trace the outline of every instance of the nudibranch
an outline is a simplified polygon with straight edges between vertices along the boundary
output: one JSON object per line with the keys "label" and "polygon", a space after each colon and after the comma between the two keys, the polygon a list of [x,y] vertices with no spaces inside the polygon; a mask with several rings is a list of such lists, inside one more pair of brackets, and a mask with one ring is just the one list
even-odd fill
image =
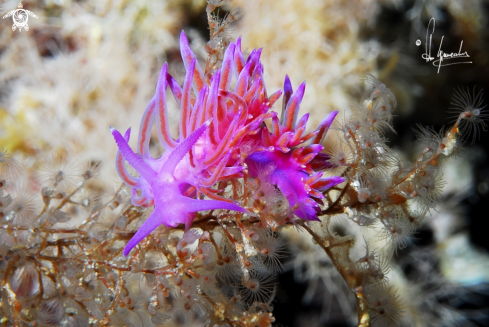
{"label": "nudibranch", "polygon": [[[282,94],[281,90],[267,96],[263,75],[263,67],[260,61],[261,49],[254,49],[246,59],[241,49],[241,38],[229,45],[224,54],[222,66],[210,76],[205,75],[189,45],[186,35],[182,32],[180,38],[181,53],[187,74],[181,87],[169,73],[166,62],[162,67],[157,84],[155,94],[145,110],[140,125],[136,153],[129,147],[130,129],[123,135],[111,127],[112,134],[119,149],[116,156],[116,169],[123,182],[131,188],[131,200],[134,205],[146,207],[154,206],[154,210],[126,246],[123,253],[126,257],[134,247],[161,224],[171,228],[183,223],[188,230],[193,222],[195,212],[216,209],[230,210],[252,214],[233,200],[218,195],[214,185],[219,182],[233,178],[239,178],[246,168],[252,177],[257,177],[256,169],[258,164],[272,164],[275,168],[268,178],[268,182],[280,189],[289,202],[293,214],[302,219],[317,220],[318,205],[323,197],[322,192],[344,180],[340,177],[321,178],[322,172],[315,170],[311,160],[320,158],[321,143],[337,112],[329,114],[316,131],[305,135],[307,114],[296,123],[300,103],[304,94],[305,84],[301,84],[294,93],[287,76],[284,91],[284,108],[281,121],[271,109]],[[170,134],[166,92],[169,88],[180,108],[179,139],[174,139]],[[152,126],[155,125],[159,140],[165,150],[161,158],[153,158],[148,150]],[[125,165],[126,161],[140,175],[136,177],[128,172]],[[264,122],[267,118],[272,120],[273,129],[270,133]],[[254,144],[248,151],[241,151],[244,145]],[[306,140],[311,140],[311,145],[303,146]],[[201,199],[204,194],[208,199]]]}

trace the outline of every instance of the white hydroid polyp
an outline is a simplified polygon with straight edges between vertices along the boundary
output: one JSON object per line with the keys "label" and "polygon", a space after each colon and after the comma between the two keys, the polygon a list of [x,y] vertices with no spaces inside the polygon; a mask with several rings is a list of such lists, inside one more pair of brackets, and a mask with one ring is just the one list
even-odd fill
{"label": "white hydroid polyp", "polygon": [[471,93],[469,88],[465,89],[461,87],[457,88],[452,99],[451,106],[448,111],[450,113],[456,114],[454,117],[459,124],[459,128],[463,134],[466,134],[464,138],[469,138],[472,134],[472,143],[474,143],[477,136],[478,139],[481,129],[486,132],[487,124],[483,121],[489,118],[489,115],[482,110],[487,106],[483,104],[483,88],[477,94],[475,85]]}

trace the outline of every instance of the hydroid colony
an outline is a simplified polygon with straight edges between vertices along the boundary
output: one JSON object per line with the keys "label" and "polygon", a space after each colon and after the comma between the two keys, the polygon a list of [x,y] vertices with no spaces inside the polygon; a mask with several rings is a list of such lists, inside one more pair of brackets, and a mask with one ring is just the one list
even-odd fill
{"label": "hydroid colony", "polygon": [[[283,255],[278,238],[283,230],[292,226],[311,235],[317,247],[327,255],[356,299],[359,326],[392,326],[401,322],[402,310],[396,291],[388,282],[389,258],[396,249],[403,248],[428,211],[434,207],[442,185],[440,167],[446,159],[456,153],[460,135],[459,127],[484,125],[482,107],[479,100],[468,97],[454,125],[444,134],[421,128],[421,150],[415,163],[408,163],[390,150],[382,133],[391,128],[392,113],[397,103],[394,94],[374,76],[366,76],[371,87],[354,107],[353,115],[334,125],[341,135],[338,146],[326,154],[321,143],[337,114],[328,114],[314,131],[306,133],[308,114],[298,118],[299,106],[306,95],[304,82],[295,89],[287,76],[282,90],[268,96],[260,58],[261,50],[254,50],[246,57],[241,50],[241,41],[230,42],[226,33],[227,26],[240,11],[232,11],[232,18],[218,19],[212,12],[226,1],[209,1],[207,9],[212,40],[205,46],[209,56],[205,69],[201,69],[182,32],[180,47],[187,74],[181,86],[169,75],[166,63],[162,68],[155,95],[142,115],[136,152],[129,147],[130,129],[123,135],[111,128],[120,151],[115,155],[116,169],[124,183],[109,201],[101,203],[84,193],[99,171],[98,163],[88,162],[75,174],[66,160],[55,158],[46,174],[42,191],[43,209],[35,212],[31,199],[22,196],[18,163],[5,151],[1,152],[2,307],[3,323],[17,325],[62,325],[73,326],[126,324],[144,326],[180,323],[216,326],[270,326],[274,322],[272,301],[276,290],[275,279]],[[377,250],[367,243],[364,255],[354,259],[349,253],[356,239],[338,235],[330,229],[334,216],[346,214],[351,223],[366,228],[376,228],[379,238],[387,240],[387,246]],[[168,87],[180,109],[179,136],[175,139],[169,133],[166,91]],[[152,126],[166,151],[157,160],[148,152]],[[279,119],[277,105],[282,96],[282,111]],[[73,220],[84,209],[83,221]],[[126,161],[138,174],[128,172]]]}

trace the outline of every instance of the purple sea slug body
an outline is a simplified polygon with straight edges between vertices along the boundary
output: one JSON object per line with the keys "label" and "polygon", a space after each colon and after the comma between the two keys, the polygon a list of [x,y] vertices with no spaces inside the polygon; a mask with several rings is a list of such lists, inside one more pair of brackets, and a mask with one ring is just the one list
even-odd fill
{"label": "purple sea slug body", "polygon": [[[318,205],[323,197],[321,192],[344,181],[341,177],[322,178],[322,173],[313,169],[313,160],[320,160],[321,143],[337,112],[329,114],[315,132],[304,135],[308,113],[296,123],[300,103],[304,94],[304,82],[294,93],[287,76],[284,88],[284,108],[281,121],[270,109],[283,92],[281,90],[267,97],[263,76],[263,67],[260,62],[261,49],[252,51],[246,61],[241,50],[241,40],[230,44],[224,54],[222,67],[211,76],[205,76],[189,46],[186,36],[182,31],[180,39],[182,56],[187,72],[181,88],[167,72],[167,63],[162,68],[154,97],[147,107],[141,121],[136,153],[129,147],[130,129],[122,136],[117,130],[110,128],[119,149],[116,158],[117,172],[126,185],[132,188],[132,204],[151,208],[154,204],[154,211],[124,248],[125,257],[145,237],[162,224],[168,227],[184,224],[188,230],[193,222],[195,212],[216,209],[230,210],[252,214],[236,202],[218,195],[213,187],[218,182],[241,176],[246,168],[251,177],[258,177],[258,166],[271,165],[275,168],[265,181],[275,186],[283,193],[292,209],[291,213],[302,219],[317,220]],[[173,139],[169,133],[166,94],[168,86],[180,107],[179,140]],[[149,155],[149,140],[153,124],[155,123],[159,139],[166,151],[158,160]],[[129,174],[125,166],[125,160],[139,173],[139,178]],[[263,121],[268,118],[272,119],[273,129],[270,133]],[[254,144],[248,151],[242,151],[244,145]],[[301,144],[310,139],[312,144],[305,146]],[[211,199],[202,200],[202,194]]]}

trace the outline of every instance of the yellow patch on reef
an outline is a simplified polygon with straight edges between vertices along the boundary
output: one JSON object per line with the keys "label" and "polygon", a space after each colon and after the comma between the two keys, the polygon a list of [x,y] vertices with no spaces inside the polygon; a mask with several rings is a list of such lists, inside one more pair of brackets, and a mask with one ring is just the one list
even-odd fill
{"label": "yellow patch on reef", "polygon": [[10,152],[18,151],[29,154],[33,153],[33,149],[27,140],[31,137],[30,133],[31,129],[23,112],[20,112],[12,116],[5,108],[0,108],[0,127],[2,132],[0,134],[0,143],[4,149]]}

